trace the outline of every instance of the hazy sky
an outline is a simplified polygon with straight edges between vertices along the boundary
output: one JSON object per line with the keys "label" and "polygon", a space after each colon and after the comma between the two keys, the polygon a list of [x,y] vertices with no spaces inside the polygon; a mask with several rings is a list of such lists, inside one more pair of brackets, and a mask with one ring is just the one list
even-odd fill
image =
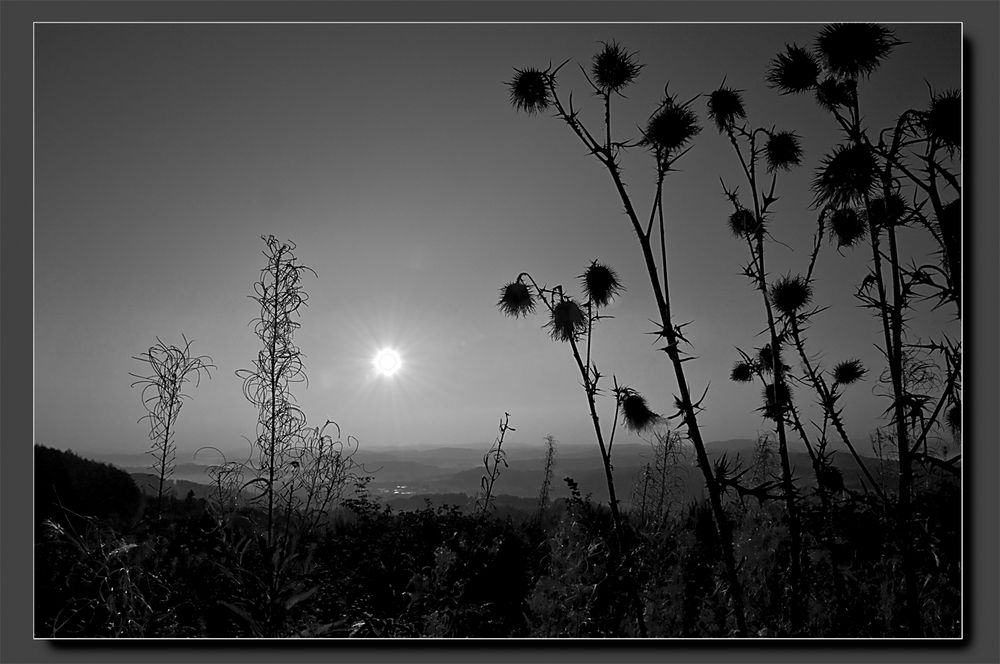
{"label": "hazy sky", "polygon": [[[232,449],[254,435],[256,411],[243,397],[235,370],[249,366],[259,347],[248,323],[257,313],[248,293],[263,264],[261,234],[296,241],[298,258],[319,274],[304,281],[309,297],[297,336],[311,383],[292,388],[311,423],[334,419],[366,445],[489,445],[503,411],[511,412],[512,442],[533,443],[549,432],[565,443],[593,441],[585,401],[568,347],[549,340],[540,315],[515,322],[496,310],[498,288],[522,271],[577,292],[578,276],[595,257],[618,270],[628,290],[596,332],[595,355],[602,370],[647,395],[654,409],[669,414],[675,385],[666,357],[651,347],[655,308],[637,244],[605,173],[564,125],[551,117],[518,114],[509,106],[507,86],[513,67],[544,66],[571,58],[586,66],[602,40],[618,40],[648,64],[625,100],[616,101],[616,129],[630,137],[659,102],[665,82],[682,99],[709,92],[723,82],[743,90],[752,123],[798,131],[806,154],[802,168],[779,179],[772,231],[785,245],[768,248],[771,275],[805,269],[815,219],[809,187],[816,165],[838,138],[831,121],[809,97],[781,97],[762,82],[770,60],[788,42],[810,45],[819,26],[807,24],[745,25],[38,25],[36,28],[35,352],[36,443],[84,451],[142,451],[148,446],[138,391],[129,387],[137,356],[159,337],[174,344],[186,333],[196,353],[211,355],[219,369],[190,394],[176,429],[181,452],[207,443]],[[672,295],[676,322],[686,322],[698,359],[686,365],[695,394],[710,386],[701,420],[706,440],[750,437],[767,428],[757,412],[761,390],[727,380],[738,347],[761,346],[764,320],[760,299],[741,273],[746,247],[730,235],[719,177],[738,185],[738,163],[697,100],[703,130],[666,185]],[[861,88],[870,126],[885,127],[903,108],[926,105],[928,84],[935,90],[960,87],[959,25],[894,25],[905,45]],[[850,295],[864,274],[864,254],[839,256],[831,245],[819,258],[816,303],[830,306],[809,332],[809,343],[827,365],[856,356],[875,367],[879,325]],[[854,386],[845,411],[853,435],[864,437],[888,402],[872,396],[874,379]],[[623,164],[637,206],[648,210],[653,176],[649,156],[639,153]],[[567,65],[560,79],[594,127],[601,119],[579,69]],[[371,356],[382,345],[399,349],[404,369],[391,380],[372,375]]]}

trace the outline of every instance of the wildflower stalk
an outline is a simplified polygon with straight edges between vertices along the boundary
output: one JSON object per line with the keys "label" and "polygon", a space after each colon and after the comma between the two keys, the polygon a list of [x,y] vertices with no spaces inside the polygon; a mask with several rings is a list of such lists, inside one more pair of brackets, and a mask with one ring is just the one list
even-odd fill
{"label": "wildflower stalk", "polygon": [[145,352],[132,358],[147,366],[148,370],[140,374],[130,373],[136,380],[131,387],[142,386],[141,399],[147,414],[138,421],[147,420],[149,427],[149,437],[153,441],[150,453],[154,458],[153,469],[157,479],[156,516],[160,518],[166,482],[173,473],[176,452],[175,425],[185,398],[191,398],[182,392],[184,385],[193,377],[199,385],[202,373],[211,378],[210,370],[215,367],[208,356],[192,356],[190,351],[191,341],[182,335],[183,346],[167,345],[159,339]]}

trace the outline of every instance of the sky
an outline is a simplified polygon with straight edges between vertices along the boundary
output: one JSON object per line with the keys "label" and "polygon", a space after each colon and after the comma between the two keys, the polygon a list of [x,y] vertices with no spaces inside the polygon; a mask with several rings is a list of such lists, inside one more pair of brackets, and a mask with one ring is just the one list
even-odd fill
{"label": "sky", "polygon": [[[168,344],[191,338],[193,353],[211,356],[217,369],[189,393],[176,428],[181,454],[205,445],[235,450],[254,437],[257,410],[243,398],[237,370],[249,367],[260,346],[249,323],[257,312],[248,295],[264,264],[262,234],[294,241],[298,259],[317,272],[303,281],[309,298],[296,335],[310,383],[292,388],[311,425],[333,419],[365,446],[490,446],[503,413],[510,412],[511,443],[542,446],[546,433],[565,443],[593,442],[587,406],[568,346],[549,340],[541,315],[513,321],[495,308],[500,287],[523,272],[578,294],[579,275],[594,258],[615,268],[627,288],[596,331],[594,353],[601,371],[645,394],[654,410],[669,415],[676,389],[670,364],[651,344],[655,307],[637,243],[606,174],[558,119],[516,113],[507,100],[513,69],[572,60],[586,68],[602,41],[617,40],[646,64],[636,84],[614,103],[614,127],[621,137],[634,137],[665,91],[686,100],[726,84],[742,90],[752,124],[796,131],[802,138],[804,165],[779,179],[768,259],[771,275],[805,271],[816,220],[809,187],[818,163],[839,139],[831,120],[809,97],[781,96],[763,83],[770,59],[789,42],[812,45],[818,24],[360,25],[40,24],[35,40],[35,442],[82,453],[143,451],[149,447],[139,393],[129,374],[143,368],[133,359],[160,338]],[[693,394],[709,388],[700,420],[706,441],[754,437],[768,428],[758,412],[760,390],[727,379],[737,351],[763,345],[764,314],[759,296],[741,273],[747,254],[726,227],[730,208],[719,183],[739,184],[738,162],[708,118],[703,97],[693,103],[704,128],[665,185],[671,298],[676,322],[685,322],[696,359],[686,365]],[[888,126],[904,108],[926,106],[928,91],[961,87],[960,26],[905,24],[892,27],[904,43],[860,91],[870,127]],[[826,246],[819,259],[815,302],[830,307],[815,320],[807,343],[825,367],[856,356],[876,368],[880,326],[851,296],[864,274],[865,257]],[[871,375],[844,402],[849,432],[864,441],[888,404]],[[639,151],[622,162],[637,208],[649,209],[654,175],[649,155]],[[559,78],[592,127],[600,124],[600,110],[579,68],[570,63]],[[376,376],[370,361],[379,347],[397,348],[404,367],[392,378]],[[929,313],[912,322],[915,335],[939,333],[947,318]],[[930,249],[921,237],[904,236],[906,249],[919,257]],[[605,400],[601,416],[609,423],[614,405]]]}

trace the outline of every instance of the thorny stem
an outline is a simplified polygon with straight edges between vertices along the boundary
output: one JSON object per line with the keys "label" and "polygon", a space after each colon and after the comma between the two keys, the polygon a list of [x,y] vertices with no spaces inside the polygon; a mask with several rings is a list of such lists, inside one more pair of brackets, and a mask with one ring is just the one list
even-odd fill
{"label": "thorny stem", "polygon": [[780,353],[781,348],[771,304],[767,290],[764,243],[764,217],[767,208],[762,208],[758,189],[756,168],[757,164],[756,130],[747,134],[749,145],[749,164],[744,157],[731,127],[728,133],[749,184],[753,201],[756,230],[753,243],[749,234],[746,241],[753,261],[757,287],[761,295],[766,315],[772,353],[773,392],[775,411],[774,421],[779,444],[779,455],[781,464],[783,492],[788,516],[791,545],[790,591],[789,616],[793,631],[797,630],[803,616],[799,606],[800,598],[804,595],[801,591],[801,532],[796,499],[797,492],[793,482],[788,452],[783,406],[780,402],[781,389],[785,384]]}
{"label": "thorny stem", "polygon": [[[665,351],[671,362],[680,395],[679,403],[689,438],[693,444],[709,495],[715,523],[721,543],[730,596],[737,624],[737,636],[746,635],[747,629],[742,588],[739,578],[734,554],[731,528],[722,503],[721,489],[714,475],[697,420],[696,412],[684,371],[683,362],[678,349],[678,335],[672,321],[669,302],[666,296],[667,288],[661,284],[648,233],[644,232],[621,176],[619,167],[611,154],[596,143],[574,114],[568,113],[560,100],[553,76],[549,76],[549,88],[558,114],[573,130],[578,137],[607,169],[634,232],[638,239],[658,310],[662,335],[666,341]],[[662,190],[657,192],[658,198],[662,197]],[[664,273],[664,285],[668,281]]]}

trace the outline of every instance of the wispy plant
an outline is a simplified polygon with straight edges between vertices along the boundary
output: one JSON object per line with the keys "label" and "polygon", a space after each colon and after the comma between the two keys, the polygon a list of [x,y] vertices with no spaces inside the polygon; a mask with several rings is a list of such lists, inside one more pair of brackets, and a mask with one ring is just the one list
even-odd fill
{"label": "wispy plant", "polygon": [[290,493],[297,464],[295,447],[305,427],[305,416],[296,404],[290,388],[293,383],[306,381],[301,352],[294,341],[294,332],[301,326],[296,319],[308,298],[301,285],[303,276],[314,271],[299,262],[294,253],[296,246],[290,242],[280,242],[273,236],[262,236],[265,246],[263,253],[266,263],[253,287],[251,299],[259,305],[259,314],[253,321],[254,331],[262,345],[251,369],[240,369],[237,374],[243,381],[243,394],[258,410],[257,436],[254,445],[256,452],[253,468],[257,475],[246,484],[259,490],[258,497],[266,505],[266,546],[273,551],[276,537],[276,518],[281,496]]}
{"label": "wispy plant", "polygon": [[192,356],[191,351],[191,341],[182,335],[181,346],[168,345],[157,337],[156,343],[145,352],[132,358],[143,364],[143,371],[129,374],[135,379],[131,387],[141,387],[142,404],[148,413],[138,421],[147,423],[152,444],[150,452],[154,459],[153,470],[157,480],[156,509],[157,518],[161,513],[165,484],[173,474],[176,454],[176,423],[184,400],[192,398],[183,392],[184,386],[192,380],[198,385],[203,374],[210,377],[210,372],[215,366],[209,356]]}
{"label": "wispy plant", "polygon": [[494,486],[501,473],[501,467],[508,468],[506,453],[502,446],[507,432],[517,430],[509,425],[509,413],[505,413],[498,426],[499,432],[489,451],[483,455],[483,461],[485,472],[481,479],[481,492],[476,501],[476,511],[484,514],[492,508],[495,498],[493,494]]}
{"label": "wispy plant", "polygon": [[553,473],[556,450],[556,440],[553,435],[549,434],[544,437],[546,444],[546,451],[544,459],[543,478],[539,492],[538,505],[538,514],[540,518],[543,515],[549,503],[549,495]]}

